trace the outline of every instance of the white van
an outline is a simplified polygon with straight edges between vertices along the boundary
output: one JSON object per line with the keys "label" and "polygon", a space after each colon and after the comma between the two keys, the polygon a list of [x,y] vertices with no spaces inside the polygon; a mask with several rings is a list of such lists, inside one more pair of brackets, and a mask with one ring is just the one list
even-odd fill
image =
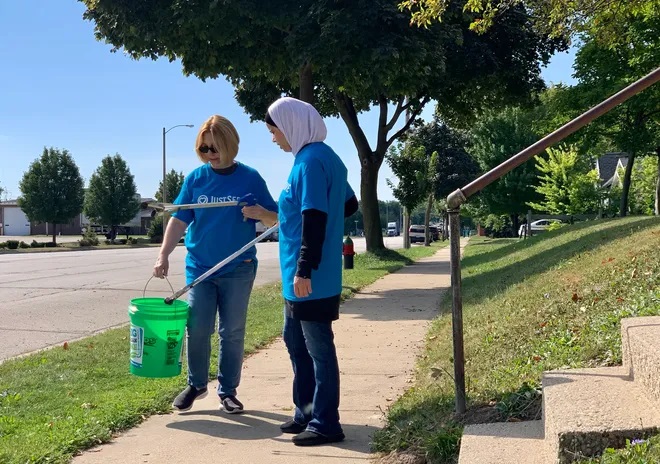
{"label": "white van", "polygon": [[410,225],[409,232],[410,242],[413,243],[419,242],[423,243],[425,240],[425,225]]}

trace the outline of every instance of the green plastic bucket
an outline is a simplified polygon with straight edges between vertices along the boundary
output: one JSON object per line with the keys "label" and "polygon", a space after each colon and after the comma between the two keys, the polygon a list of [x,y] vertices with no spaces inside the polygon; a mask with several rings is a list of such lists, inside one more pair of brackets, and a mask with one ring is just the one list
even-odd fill
{"label": "green plastic bucket", "polygon": [[170,305],[166,304],[163,298],[143,298],[131,299],[128,311],[130,322],[130,373],[141,377],[160,378],[178,376],[181,372],[183,343],[189,310],[188,304],[183,301],[176,300]]}

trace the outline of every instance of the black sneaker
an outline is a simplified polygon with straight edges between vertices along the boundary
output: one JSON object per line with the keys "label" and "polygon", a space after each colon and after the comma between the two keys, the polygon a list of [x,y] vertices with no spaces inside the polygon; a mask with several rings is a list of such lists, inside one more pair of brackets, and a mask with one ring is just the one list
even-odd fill
{"label": "black sneaker", "polygon": [[174,400],[172,404],[173,408],[179,411],[188,411],[192,406],[195,400],[198,399],[203,398],[207,396],[207,387],[203,387],[202,389],[197,389],[189,384],[185,390],[180,393]]}
{"label": "black sneaker", "polygon": [[332,443],[340,442],[344,440],[345,438],[344,434],[340,432],[340,433],[333,435],[322,435],[312,431],[307,430],[291,438],[294,445],[299,446],[314,446]]}
{"label": "black sneaker", "polygon": [[233,414],[238,414],[244,412],[244,406],[235,396],[231,395],[227,395],[222,397],[221,398],[221,403],[223,408],[226,413]]}
{"label": "black sneaker", "polygon": [[280,428],[283,433],[296,434],[302,433],[306,428],[306,424],[300,424],[294,420],[291,420],[287,422],[280,425]]}

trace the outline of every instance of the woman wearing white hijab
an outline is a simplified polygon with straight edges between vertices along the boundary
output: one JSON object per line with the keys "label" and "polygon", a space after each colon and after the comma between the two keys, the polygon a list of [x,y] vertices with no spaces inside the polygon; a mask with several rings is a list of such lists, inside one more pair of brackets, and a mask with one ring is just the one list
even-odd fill
{"label": "woman wearing white hijab", "polygon": [[344,218],[357,211],[357,199],[347,180],[347,170],[342,161],[324,141],[327,133],[323,120],[313,105],[288,97],[278,100],[269,107],[266,118],[267,126],[278,146],[286,152],[292,152],[295,158],[287,185],[279,197],[277,217],[258,207],[244,207],[244,215],[270,223],[280,222],[279,238],[282,290],[285,302],[285,317],[283,335],[292,363],[294,373],[293,398],[296,407],[293,419],[279,426],[283,432],[296,434],[291,440],[298,446],[310,446],[341,441],[345,438],[339,421],[339,371],[331,322],[338,319],[340,298],[342,287],[342,246]]}

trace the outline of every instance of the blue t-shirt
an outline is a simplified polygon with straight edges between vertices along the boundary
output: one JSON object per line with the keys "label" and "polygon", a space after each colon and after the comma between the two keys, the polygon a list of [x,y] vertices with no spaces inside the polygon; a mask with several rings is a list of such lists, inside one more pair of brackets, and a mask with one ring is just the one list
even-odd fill
{"label": "blue t-shirt", "polygon": [[[331,297],[341,293],[342,285],[342,249],[344,222],[344,206],[346,199],[355,195],[347,182],[347,170],[342,161],[327,144],[318,142],[307,145],[297,154],[288,180],[288,184],[279,197],[279,243],[283,296],[288,300],[297,302]],[[305,298],[297,298],[294,293],[293,284],[302,243],[302,212],[309,209],[315,209],[327,213],[326,235],[322,250],[322,258],[318,269],[312,271],[312,294]]]}
{"label": "blue t-shirt", "polygon": [[[240,206],[221,207],[181,210],[172,215],[190,225],[184,242],[188,251],[186,259],[186,278],[188,284],[256,237],[255,222],[250,220],[244,221]],[[258,204],[271,211],[277,211],[277,205],[268,191],[265,181],[256,170],[238,162],[236,170],[230,174],[217,174],[208,163],[192,171],[185,179],[180,193],[174,203],[181,204],[234,201],[249,193],[255,196]],[[213,274],[219,275],[232,271],[242,261],[256,258],[256,247],[253,247]]]}

